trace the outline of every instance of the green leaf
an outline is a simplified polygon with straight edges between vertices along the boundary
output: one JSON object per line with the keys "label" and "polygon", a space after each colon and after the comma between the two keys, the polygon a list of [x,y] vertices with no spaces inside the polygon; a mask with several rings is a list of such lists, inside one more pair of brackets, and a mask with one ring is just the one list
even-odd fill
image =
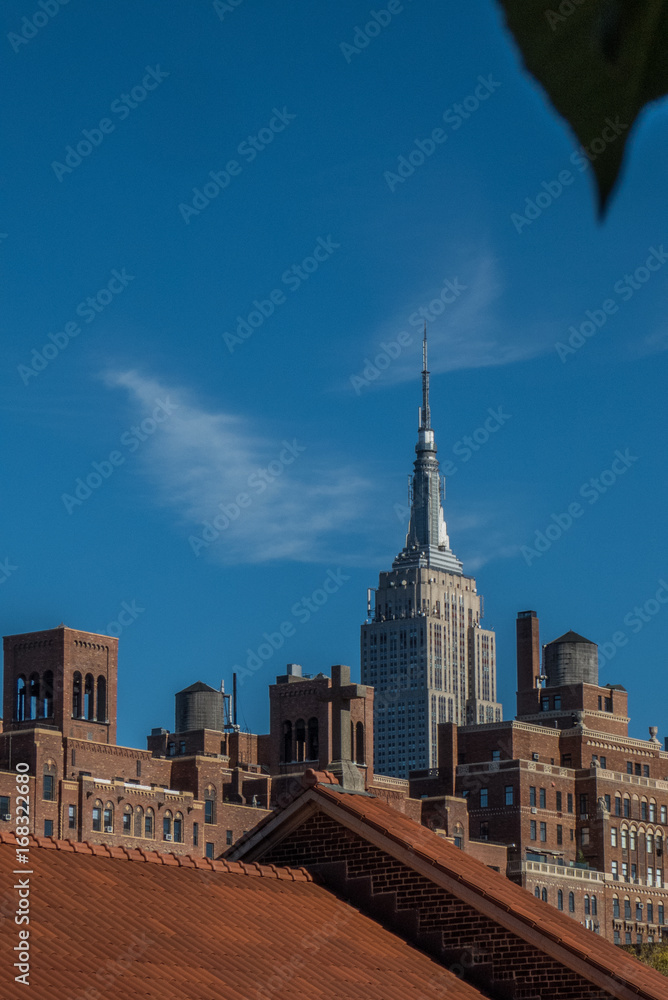
{"label": "green leaf", "polygon": [[552,4],[539,0],[498,0],[505,11],[506,21],[518,44],[526,67],[545,89],[554,107],[570,124],[591,162],[597,182],[600,214],[604,213],[620,172],[626,145],[633,123],[645,105],[668,93],[668,60],[665,55],[668,38],[668,0],[553,0]]}

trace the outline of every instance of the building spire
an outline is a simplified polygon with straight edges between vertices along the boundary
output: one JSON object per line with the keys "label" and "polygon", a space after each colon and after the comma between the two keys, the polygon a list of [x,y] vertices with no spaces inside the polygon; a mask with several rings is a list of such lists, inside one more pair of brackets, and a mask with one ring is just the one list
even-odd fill
{"label": "building spire", "polygon": [[420,430],[427,430],[431,429],[431,423],[429,399],[429,375],[427,355],[427,339],[426,320],[424,325],[423,348],[422,392],[423,400],[420,417]]}
{"label": "building spire", "polygon": [[410,491],[411,510],[406,545],[393,564],[393,568],[412,565],[432,567],[461,575],[464,568],[451,550],[442,506],[441,483],[434,432],[432,428],[429,395],[429,379],[427,335],[425,322],[423,338],[422,405],[419,409],[418,441],[415,449],[416,457]]}

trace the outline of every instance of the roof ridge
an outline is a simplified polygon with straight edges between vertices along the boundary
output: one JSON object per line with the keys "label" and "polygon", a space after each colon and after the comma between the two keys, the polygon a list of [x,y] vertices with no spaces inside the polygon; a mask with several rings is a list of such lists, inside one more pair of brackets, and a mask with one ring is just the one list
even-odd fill
{"label": "roof ridge", "polygon": [[[248,863],[231,861],[225,859],[215,860],[189,854],[181,855],[171,851],[161,851],[141,845],[130,847],[120,844],[103,844],[86,841],[65,840],[52,837],[40,837],[29,833],[27,848],[57,850],[69,853],[76,853],[105,858],[110,858],[137,863],[152,863],[171,867],[176,866],[206,870],[216,873],[231,874],[243,874],[248,876],[297,881],[314,881],[313,876],[304,867],[278,866],[252,862]],[[14,832],[1,832],[0,837],[0,844],[16,846],[18,842]]]}

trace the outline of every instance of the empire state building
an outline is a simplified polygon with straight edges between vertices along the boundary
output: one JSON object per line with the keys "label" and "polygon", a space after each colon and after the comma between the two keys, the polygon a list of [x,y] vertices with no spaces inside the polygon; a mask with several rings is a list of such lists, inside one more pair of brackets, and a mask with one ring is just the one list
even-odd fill
{"label": "empire state building", "polygon": [[426,331],[423,346],[422,401],[412,482],[410,519],[405,546],[386,573],[381,571],[374,601],[370,600],[367,621],[361,628],[361,681],[375,688],[374,729],[374,768],[377,773],[406,778],[409,771],[437,767],[437,723],[450,721],[460,725],[501,721],[501,705],[496,700],[496,641],[494,632],[481,628],[482,600],[477,591],[475,579],[464,574],[463,565],[451,549],[444,516],[442,487],[430,410]]}

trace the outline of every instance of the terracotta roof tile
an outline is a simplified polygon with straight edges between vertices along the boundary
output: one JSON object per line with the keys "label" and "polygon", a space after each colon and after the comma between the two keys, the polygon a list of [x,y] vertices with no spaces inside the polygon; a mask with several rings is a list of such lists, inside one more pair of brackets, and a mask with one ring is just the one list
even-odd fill
{"label": "terracotta roof tile", "polygon": [[[194,858],[190,868],[155,852],[127,851],[124,856],[92,851],[89,845],[56,844],[48,849],[31,842],[31,963],[30,1000],[51,1000],[55,997],[84,997],[89,989],[126,1000],[266,1000],[422,1000],[445,996],[450,1000],[481,1000],[479,992],[315,882],[302,870],[293,872],[270,865],[199,865]],[[6,973],[15,959],[13,947],[18,940],[10,929],[0,936],[0,960],[3,973],[3,1000],[23,1000],[29,994]],[[0,881],[10,886],[15,855],[13,842],[3,839],[0,848]]]}

